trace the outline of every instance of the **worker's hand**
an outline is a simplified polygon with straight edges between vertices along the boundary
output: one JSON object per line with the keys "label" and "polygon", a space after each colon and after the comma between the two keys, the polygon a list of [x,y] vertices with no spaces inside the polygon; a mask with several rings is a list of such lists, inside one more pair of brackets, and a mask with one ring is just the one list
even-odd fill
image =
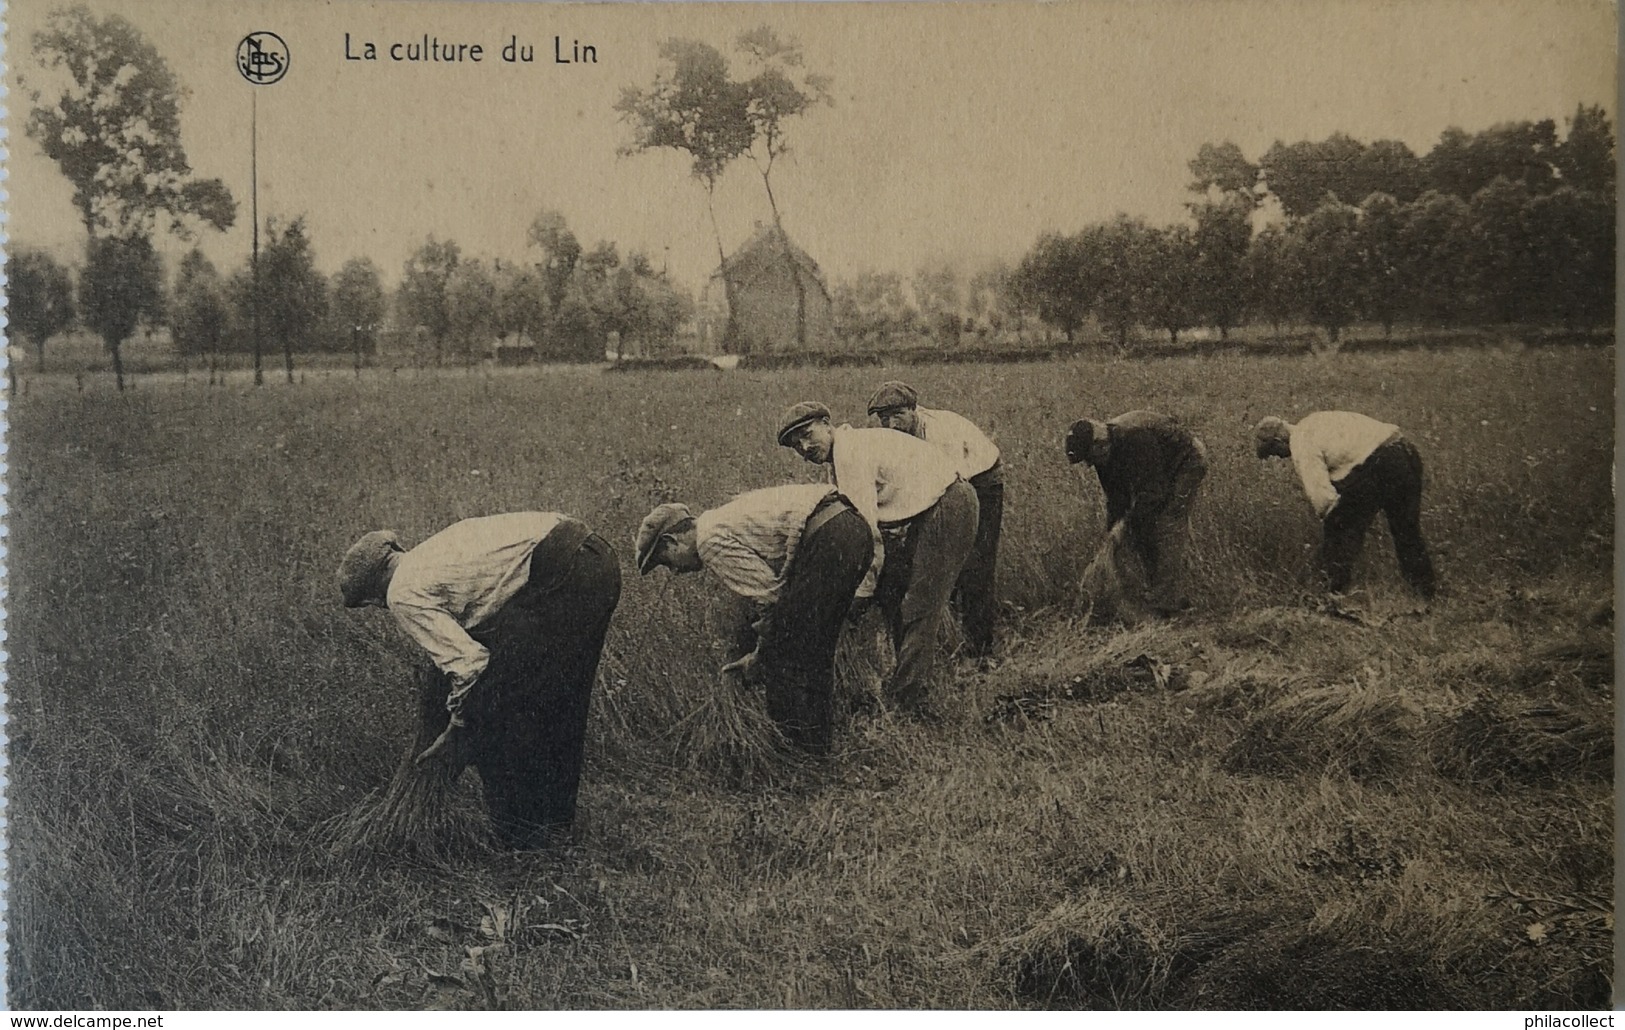
{"label": "worker's hand", "polygon": [[430,761],[451,762],[455,754],[457,739],[463,725],[462,720],[454,718],[434,741],[415,758],[415,764],[421,766]]}
{"label": "worker's hand", "polygon": [[855,597],[851,603],[847,615],[847,620],[853,624],[859,624],[874,605],[875,601],[873,596]]}
{"label": "worker's hand", "polygon": [[750,682],[758,657],[757,652],[753,651],[723,666],[720,671],[724,674],[733,673],[738,673],[746,682]]}

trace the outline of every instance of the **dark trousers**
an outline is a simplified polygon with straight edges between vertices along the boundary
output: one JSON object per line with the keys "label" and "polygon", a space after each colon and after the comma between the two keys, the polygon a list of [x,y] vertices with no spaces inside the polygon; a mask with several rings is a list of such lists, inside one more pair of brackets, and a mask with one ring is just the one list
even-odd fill
{"label": "dark trousers", "polygon": [[1400,439],[1385,443],[1334,485],[1340,496],[1337,504],[1324,519],[1321,561],[1330,589],[1337,593],[1347,590],[1371,523],[1379,510],[1386,516],[1402,575],[1410,586],[1424,598],[1433,598],[1436,588],[1435,572],[1419,525],[1424,464],[1411,441]]}
{"label": "dark trousers", "polygon": [[[621,590],[620,565],[609,543],[592,533],[574,551],[540,567],[541,548],[533,557],[530,581],[497,613],[470,634],[490,651],[490,664],[467,701],[460,759],[479,770],[488,814],[501,841],[512,848],[536,847],[546,842],[546,830],[570,825],[575,814],[590,699],[605,634]],[[435,684],[425,692],[420,742],[432,740],[446,727],[448,716],[444,707],[448,684],[444,676],[435,676]]]}
{"label": "dark trousers", "polygon": [[975,544],[978,524],[977,496],[969,484],[957,479],[935,505],[910,520],[900,537],[888,536],[883,568],[876,591],[876,600],[886,617],[898,659],[887,691],[893,700],[904,705],[917,705],[925,699],[934,673],[939,629],[950,595]]}
{"label": "dark trousers", "polygon": [[793,743],[813,753],[827,752],[832,744],[835,660],[838,642],[855,593],[873,559],[873,545],[868,526],[860,514],[843,501],[837,501],[835,512],[816,511],[798,545],[762,639],[754,678],[764,685],[768,713]]}
{"label": "dark trousers", "polygon": [[1190,529],[1189,518],[1197,493],[1207,473],[1205,445],[1193,439],[1191,448],[1170,472],[1168,500],[1158,509],[1144,512],[1136,511],[1129,516],[1129,537],[1144,563],[1148,581],[1148,607],[1160,614],[1167,615],[1187,607],[1186,568]]}
{"label": "dark trousers", "polygon": [[952,602],[960,617],[969,653],[975,656],[984,656],[992,651],[997,610],[996,575],[997,555],[1001,531],[1004,491],[1002,463],[992,467],[969,480],[978,502],[978,520],[975,542],[955,587]]}

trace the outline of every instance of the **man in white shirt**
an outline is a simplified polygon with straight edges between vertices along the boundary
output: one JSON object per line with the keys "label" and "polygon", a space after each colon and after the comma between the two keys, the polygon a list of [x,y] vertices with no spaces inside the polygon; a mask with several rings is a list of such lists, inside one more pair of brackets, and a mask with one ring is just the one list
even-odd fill
{"label": "man in white shirt", "polygon": [[975,491],[978,501],[978,528],[975,544],[956,585],[953,601],[959,611],[970,654],[980,657],[991,653],[997,609],[996,578],[997,554],[1001,532],[1004,489],[1003,468],[999,448],[973,423],[956,412],[919,407],[917,392],[906,383],[893,381],[882,384],[869,399],[868,411],[885,428],[907,433],[941,450]]}
{"label": "man in white shirt", "polygon": [[1306,416],[1295,425],[1273,416],[1262,419],[1254,429],[1258,456],[1291,458],[1306,495],[1324,527],[1320,560],[1332,592],[1347,591],[1369,526],[1379,510],[1386,516],[1402,574],[1410,586],[1426,600],[1436,594],[1435,572],[1419,525],[1424,468],[1417,448],[1394,426],[1351,411],[1319,411]]}
{"label": "man in white shirt", "polygon": [[387,607],[402,629],[427,652],[439,672],[426,684],[416,762],[441,761],[454,779],[468,763],[479,769],[488,810],[499,836],[512,847],[533,847],[543,842],[546,830],[573,822],[589,701],[605,633],[620,592],[620,570],[612,547],[578,520],[555,513],[523,512],[462,520],[407,551],[389,530],[365,534],[343,555],[338,580],[346,607]]}
{"label": "man in white shirt", "polygon": [[722,668],[740,672],[747,682],[765,687],[767,711],[793,743],[817,754],[829,751],[833,726],[835,658],[841,632],[856,591],[872,561],[869,528],[856,509],[827,484],[797,484],[749,491],[695,518],[683,504],[661,504],[644,519],[635,540],[639,571],[643,574],[662,564],[681,574],[707,569],[752,608],[755,617],[749,628],[754,647]]}
{"label": "man in white shirt", "polygon": [[888,430],[831,426],[829,409],[818,401],[793,404],[781,420],[777,440],[810,463],[831,465],[835,486],[868,523],[874,547],[874,562],[857,593],[859,600],[873,596],[886,616],[898,660],[887,693],[902,706],[923,711],[935,667],[938,630],[949,596],[974,546],[978,520],[976,494],[939,450],[909,435]]}

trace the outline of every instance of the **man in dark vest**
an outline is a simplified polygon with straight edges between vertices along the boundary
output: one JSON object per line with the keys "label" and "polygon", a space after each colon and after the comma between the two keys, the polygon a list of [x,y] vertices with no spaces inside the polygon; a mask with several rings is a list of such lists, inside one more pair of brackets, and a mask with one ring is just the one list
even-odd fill
{"label": "man in dark vest", "polygon": [[439,670],[425,691],[417,763],[445,762],[453,778],[469,763],[479,769],[489,814],[500,837],[512,847],[532,847],[544,842],[546,831],[572,823],[575,811],[590,695],[608,622],[617,604],[621,585],[618,561],[609,544],[576,519],[555,513],[523,512],[462,520],[406,551],[391,531],[365,533],[344,555],[337,575],[345,607],[386,607]]}
{"label": "man in dark vest", "polygon": [[812,752],[829,751],[833,724],[835,658],[841,632],[856,591],[869,568],[873,554],[868,526],[856,509],[827,484],[799,484],[752,490],[696,517],[683,504],[661,504],[644,519],[635,541],[640,574],[664,564],[678,574],[706,569],[753,609],[747,637],[755,646],[722,668],[766,689],[766,710],[793,743]]}

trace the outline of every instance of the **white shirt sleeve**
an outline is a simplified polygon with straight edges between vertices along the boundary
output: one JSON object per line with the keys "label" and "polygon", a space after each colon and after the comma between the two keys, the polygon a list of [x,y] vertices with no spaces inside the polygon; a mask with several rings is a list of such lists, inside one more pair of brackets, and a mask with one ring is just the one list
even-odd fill
{"label": "white shirt sleeve", "polygon": [[452,678],[452,693],[466,691],[486,669],[489,661],[489,651],[477,642],[447,613],[441,609],[410,604],[394,603],[389,606],[400,626],[427,652],[438,668]]}
{"label": "white shirt sleeve", "polygon": [[1339,496],[1331,481],[1326,459],[1321,449],[1309,440],[1299,440],[1295,438],[1290,443],[1291,454],[1305,493],[1317,516],[1325,518],[1336,504]]}

